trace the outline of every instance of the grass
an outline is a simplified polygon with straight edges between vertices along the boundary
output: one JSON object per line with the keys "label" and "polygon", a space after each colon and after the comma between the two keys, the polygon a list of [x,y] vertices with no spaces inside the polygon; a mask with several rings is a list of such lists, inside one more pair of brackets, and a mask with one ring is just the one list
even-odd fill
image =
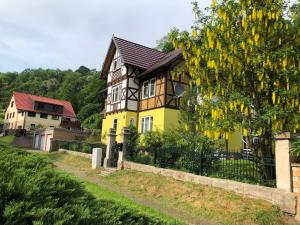
{"label": "grass", "polygon": [[60,169],[55,169],[60,172],[65,174],[71,178],[81,183],[89,193],[90,193],[98,200],[103,200],[116,202],[122,206],[132,209],[136,210],[138,213],[145,214],[149,216],[161,219],[161,220],[167,224],[168,223],[181,225],[180,224],[184,225],[183,224],[183,223],[176,220],[157,211],[149,207],[139,204],[128,198],[120,194],[102,186],[101,185],[86,181],[70,174]]}
{"label": "grass", "polygon": [[108,200],[117,202],[122,205],[136,210],[140,213],[148,215],[152,217],[160,218],[161,219],[166,222],[171,222],[179,224],[183,224],[178,221],[175,221],[174,219],[162,214],[155,210],[151,208],[138,204],[132,200],[128,198],[127,198],[120,194],[112,191],[106,188],[100,186],[96,184],[81,180],[83,184],[88,192],[92,193],[95,198],[101,200]]}
{"label": "grass", "polygon": [[146,199],[151,199],[158,202],[162,202],[168,206],[176,209],[193,217],[199,217],[215,221],[219,224],[259,224],[263,225],[288,224],[293,224],[288,217],[283,215],[278,208],[269,203],[264,201],[246,198],[231,192],[228,192],[221,189],[177,181],[173,179],[149,173],[144,173],[136,171],[125,170],[114,174],[104,179],[116,185],[121,185],[131,191]]}
{"label": "grass", "polygon": [[[63,170],[56,168],[54,169],[61,173],[62,173],[75,180],[81,183],[86,190],[93,195],[96,199],[110,201],[114,204],[116,203],[120,206],[132,210],[137,213],[136,216],[142,215],[146,215],[150,217],[159,219],[161,223],[159,224],[184,224],[179,222],[174,219],[163,214],[149,207],[139,204],[128,198],[122,195],[107,188],[100,186],[102,185],[92,183],[74,176],[67,173]],[[40,155],[53,161],[65,163],[69,165],[75,166],[80,168],[85,171],[85,170],[89,169],[90,165],[89,159],[62,153],[55,153],[47,154],[43,152],[39,152],[39,156]],[[11,147],[7,144],[10,142],[8,138],[0,138],[0,146],[5,148],[16,149],[20,149],[15,147]],[[35,152],[34,150],[30,152]],[[32,154],[37,154],[36,152]]]}
{"label": "grass", "polygon": [[59,162],[85,172],[87,179],[83,178],[79,178],[72,175],[73,179],[80,181],[88,191],[94,195],[97,199],[102,199],[115,201],[127,207],[135,209],[142,213],[163,219],[165,221],[173,221],[170,217],[166,216],[151,208],[139,204],[123,195],[113,191],[106,187],[93,183],[96,179],[102,179],[112,187],[119,187],[137,197],[156,204],[169,209],[174,209],[178,213],[185,216],[178,216],[175,218],[184,218],[188,217],[208,221],[200,224],[216,224],[235,225],[239,224],[252,225],[256,224],[263,225],[279,225],[296,224],[292,218],[281,213],[279,209],[271,204],[265,201],[246,198],[237,194],[219,189],[186,182],[177,181],[173,179],[154,174],[128,170],[117,172],[105,178],[101,178],[94,172],[90,168],[90,160],[86,158],[60,153],[43,154],[54,162]]}
{"label": "grass", "polygon": [[5,144],[8,145],[9,145],[14,141],[15,137],[13,136],[3,136],[5,137],[0,137],[0,141]]}

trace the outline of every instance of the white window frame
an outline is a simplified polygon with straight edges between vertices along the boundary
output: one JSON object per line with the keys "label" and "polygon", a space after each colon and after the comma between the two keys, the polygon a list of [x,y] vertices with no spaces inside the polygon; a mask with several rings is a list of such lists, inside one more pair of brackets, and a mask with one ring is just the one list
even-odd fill
{"label": "white window frame", "polygon": [[112,70],[113,72],[118,70],[121,69],[122,65],[121,57],[120,56],[116,57],[114,60],[113,58],[113,63],[112,68],[113,66]]}
{"label": "white window frame", "polygon": [[[114,103],[120,102],[121,100],[122,84],[118,84],[118,85],[112,87],[111,92],[111,102]],[[117,88],[118,89],[118,93],[115,100],[114,96],[114,92]]]}
{"label": "white window frame", "polygon": [[[142,99],[146,99],[152,97],[154,97],[156,93],[156,78],[152,78],[152,79],[144,81],[142,87]],[[147,86],[146,94],[145,92],[146,84]],[[151,92],[151,91],[153,91],[152,95]]]}
{"label": "white window frame", "polygon": [[153,129],[153,116],[144,116],[146,117],[142,117],[141,126],[141,133],[145,133],[149,131],[152,131]]}

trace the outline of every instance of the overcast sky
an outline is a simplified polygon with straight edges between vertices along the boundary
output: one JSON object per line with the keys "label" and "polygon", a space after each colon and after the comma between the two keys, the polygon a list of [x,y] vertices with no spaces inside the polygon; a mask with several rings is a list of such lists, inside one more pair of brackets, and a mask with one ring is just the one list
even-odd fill
{"label": "overcast sky", "polygon": [[[112,36],[113,35],[139,43],[151,47],[155,47],[156,41],[166,34],[173,27],[177,27],[181,29],[189,29],[193,22],[194,17],[192,11],[191,0],[0,0],[0,72],[15,71],[21,71],[27,68],[44,68],[75,69],[82,65],[92,68],[100,69]],[[210,0],[201,0],[199,3],[202,9],[210,4]]]}

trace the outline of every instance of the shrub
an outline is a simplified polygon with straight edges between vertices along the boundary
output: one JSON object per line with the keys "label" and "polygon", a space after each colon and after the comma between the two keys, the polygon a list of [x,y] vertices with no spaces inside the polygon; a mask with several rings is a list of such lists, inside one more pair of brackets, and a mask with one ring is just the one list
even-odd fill
{"label": "shrub", "polygon": [[164,142],[164,138],[163,133],[162,133],[159,131],[150,131],[145,133],[141,136],[140,143],[140,147],[150,148],[153,147],[160,147],[162,146]]}
{"label": "shrub", "polygon": [[297,158],[299,161],[300,157],[300,137],[298,137],[292,144],[291,148],[290,149],[291,154]]}
{"label": "shrub", "polygon": [[83,225],[104,224],[114,225],[121,224],[164,224],[168,223],[158,218],[150,217],[132,209],[123,206],[115,202],[102,200],[98,201],[90,194],[86,191],[82,185],[68,176],[53,169],[52,165],[46,159],[41,156],[33,155],[25,152],[10,148],[0,142],[0,224],[10,225],[41,224]]}
{"label": "shrub", "polygon": [[126,144],[126,155],[127,159],[134,159],[132,158],[136,157],[138,150],[137,146],[139,137],[138,131],[136,127],[134,126],[129,126],[129,131],[128,140]]}

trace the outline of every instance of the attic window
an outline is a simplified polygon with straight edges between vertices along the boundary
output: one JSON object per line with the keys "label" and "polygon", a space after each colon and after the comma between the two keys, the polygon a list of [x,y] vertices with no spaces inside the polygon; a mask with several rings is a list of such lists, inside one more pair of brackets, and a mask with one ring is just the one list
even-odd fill
{"label": "attic window", "polygon": [[14,105],[14,101],[11,102],[11,107],[15,106]]}
{"label": "attic window", "polygon": [[121,57],[118,57],[114,59],[113,62],[113,71],[115,71],[121,68]]}

